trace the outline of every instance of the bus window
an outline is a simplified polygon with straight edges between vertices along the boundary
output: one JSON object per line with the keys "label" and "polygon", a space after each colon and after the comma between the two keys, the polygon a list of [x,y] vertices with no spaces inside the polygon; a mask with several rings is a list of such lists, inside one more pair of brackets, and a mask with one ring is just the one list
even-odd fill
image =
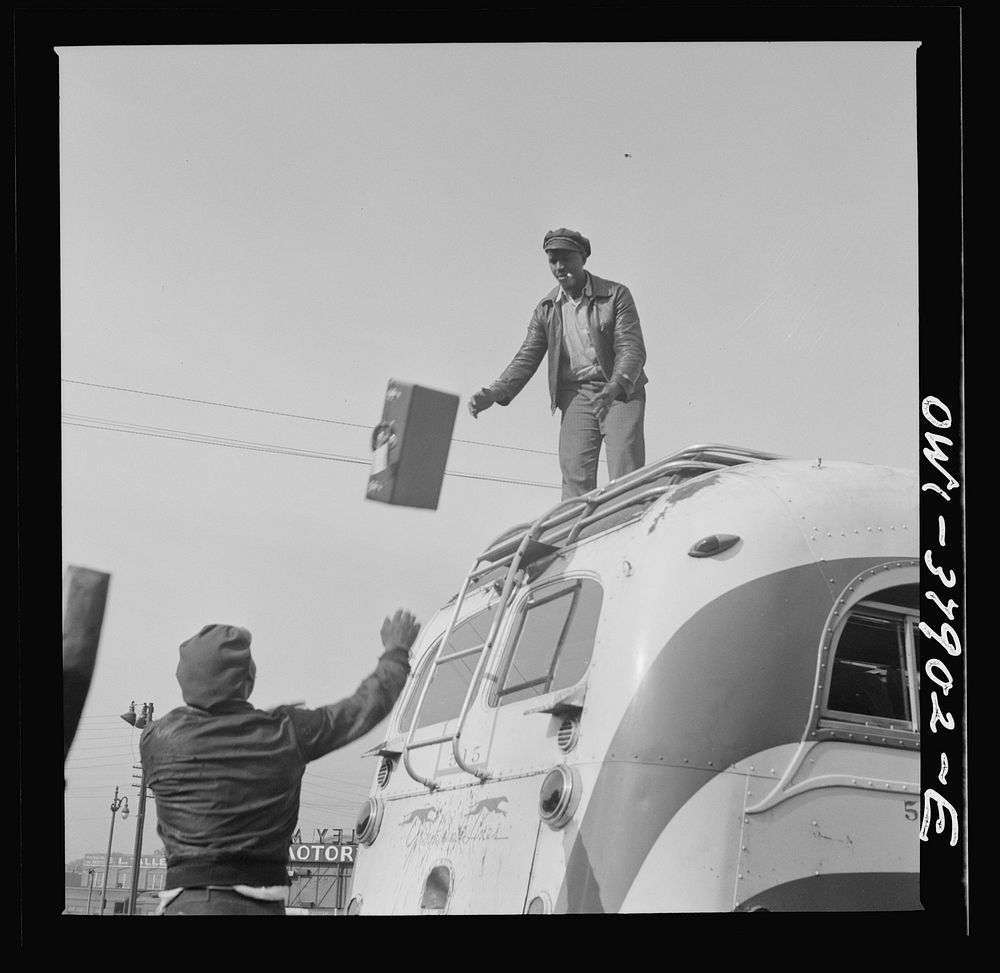
{"label": "bus window", "polygon": [[511,645],[507,653],[498,687],[490,701],[492,705],[502,705],[573,686],[584,677],[591,658],[603,596],[601,586],[591,579],[574,579],[542,587],[532,593],[520,611]]}
{"label": "bus window", "polygon": [[914,671],[916,613],[905,608],[885,603],[879,599],[860,602],[850,613],[842,625],[836,644],[825,715],[839,721],[882,724],[887,722],[896,726],[915,728],[916,678]]}
{"label": "bus window", "polygon": [[416,723],[417,728],[443,722],[458,716],[495,613],[495,607],[485,610],[457,624],[440,657],[440,663],[436,666],[430,665],[437,653],[438,640],[426,654],[400,719],[399,730],[404,733],[409,730],[423,687],[432,668],[435,672]]}

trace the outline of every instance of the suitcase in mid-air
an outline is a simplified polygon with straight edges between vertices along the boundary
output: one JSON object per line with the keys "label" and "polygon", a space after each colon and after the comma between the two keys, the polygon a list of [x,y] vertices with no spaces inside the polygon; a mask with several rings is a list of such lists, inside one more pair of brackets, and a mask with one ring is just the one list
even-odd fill
{"label": "suitcase in mid-air", "polygon": [[372,462],[366,493],[368,499],[398,505],[433,509],[437,508],[459,400],[457,395],[391,379],[387,388],[381,420],[372,433]]}

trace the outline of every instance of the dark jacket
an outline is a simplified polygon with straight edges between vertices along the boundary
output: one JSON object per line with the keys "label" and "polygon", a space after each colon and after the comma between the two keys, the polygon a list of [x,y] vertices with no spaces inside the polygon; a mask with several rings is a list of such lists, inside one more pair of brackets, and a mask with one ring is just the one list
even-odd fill
{"label": "dark jacket", "polygon": [[398,647],[382,654],[375,669],[351,697],[316,710],[283,705],[267,712],[255,709],[248,701],[256,670],[250,654],[250,632],[234,626],[211,625],[183,644],[177,674],[186,704],[145,727],[139,742],[144,776],[156,799],[157,827],[167,858],[166,888],[245,884],[259,886],[288,884],[288,848],[298,819],[301,781],[306,764],[362,736],[388,714],[403,687],[409,670],[408,651]]}
{"label": "dark jacket", "polygon": [[[588,306],[588,327],[598,360],[606,381],[615,381],[621,388],[618,399],[627,400],[648,382],[643,368],[646,356],[641,326],[631,293],[626,286],[589,274],[593,294]],[[507,405],[521,390],[537,369],[543,357],[548,351],[548,379],[552,411],[556,412],[559,386],[559,369],[562,344],[562,317],[557,300],[560,289],[557,285],[537,306],[528,325],[527,334],[519,350],[502,374],[490,387],[498,404]]]}

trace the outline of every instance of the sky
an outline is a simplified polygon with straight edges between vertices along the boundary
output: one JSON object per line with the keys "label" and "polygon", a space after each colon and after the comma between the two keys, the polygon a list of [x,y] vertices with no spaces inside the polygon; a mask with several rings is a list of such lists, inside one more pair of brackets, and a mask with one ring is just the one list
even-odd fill
{"label": "sky", "polygon": [[[154,719],[182,703],[175,675],[178,645],[208,623],[241,624],[253,633],[257,705],[330,703],[350,694],[378,659],[382,618],[403,606],[425,623],[457,590],[474,560],[504,529],[535,518],[559,500],[558,433],[542,369],[510,406],[470,417],[468,395],[497,377],[520,345],[534,306],[553,286],[541,245],[546,230],[566,225],[593,243],[587,269],[631,288],[647,347],[646,455],[651,462],[694,443],[723,443],[805,458],[839,459],[916,469],[918,452],[916,42],[730,42],[66,47],[59,56],[63,569],[89,567],[112,575],[98,657],[81,724],[65,767],[65,859],[106,850],[115,786],[137,810],[138,732],[118,718],[131,701],[154,703]],[[417,510],[365,500],[372,435],[390,379],[461,395],[438,510]],[[382,740],[379,729],[308,767],[299,825],[307,841],[320,828],[352,827],[376,768],[363,753]],[[132,851],[136,819],[115,822],[114,850]],[[161,847],[148,801],[142,849]]]}

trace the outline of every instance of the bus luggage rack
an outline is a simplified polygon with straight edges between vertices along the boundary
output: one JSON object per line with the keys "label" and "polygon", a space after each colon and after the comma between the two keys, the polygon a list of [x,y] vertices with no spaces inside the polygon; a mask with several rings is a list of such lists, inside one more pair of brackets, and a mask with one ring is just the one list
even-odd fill
{"label": "bus luggage rack", "polygon": [[[562,500],[534,521],[519,525],[502,533],[475,560],[454,600],[455,604],[446,630],[438,642],[429,666],[434,669],[443,661],[442,654],[452,635],[467,593],[490,574],[504,568],[501,596],[464,699],[453,732],[418,741],[414,739],[424,698],[433,680],[432,672],[425,678],[402,751],[402,763],[411,778],[433,790],[441,785],[435,778],[422,776],[413,768],[410,758],[412,750],[451,742],[455,763],[464,771],[484,781],[492,777],[487,768],[467,764],[461,752],[460,742],[471,702],[475,695],[510,600],[530,565],[557,552],[578,539],[585,528],[596,525],[636,506],[644,506],[670,491],[680,483],[702,474],[737,465],[788,458],[781,455],[717,444],[691,446],[582,496]],[[461,654],[471,654],[479,647],[472,647]]]}

